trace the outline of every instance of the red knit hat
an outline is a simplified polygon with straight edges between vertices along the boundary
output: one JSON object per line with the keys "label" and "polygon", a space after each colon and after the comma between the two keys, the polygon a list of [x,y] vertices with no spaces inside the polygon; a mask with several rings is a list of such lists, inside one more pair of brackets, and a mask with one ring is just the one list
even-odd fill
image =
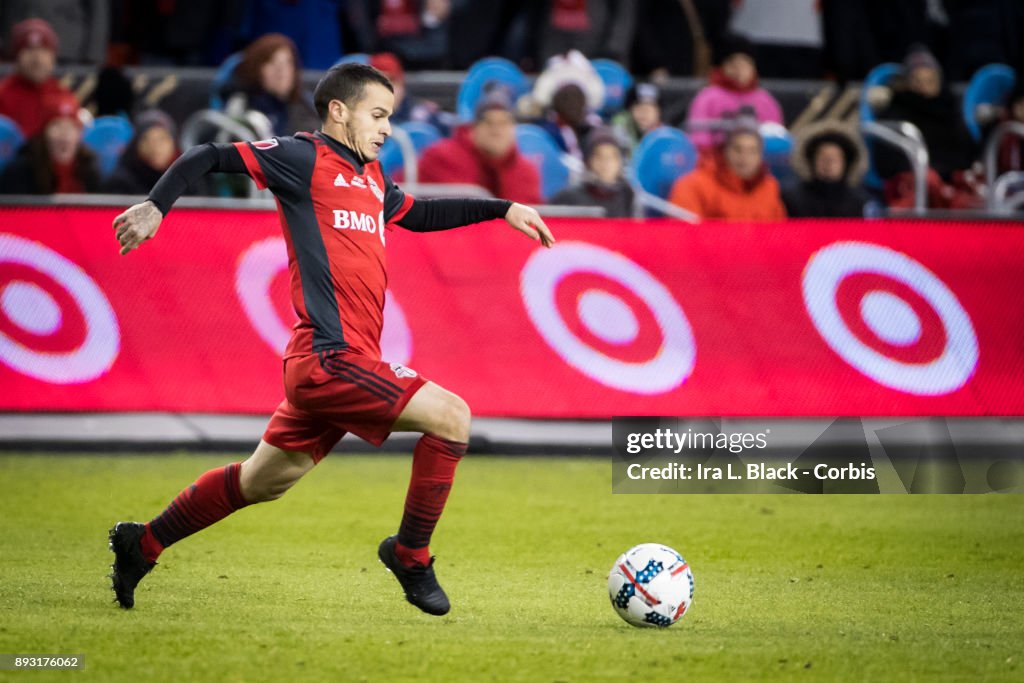
{"label": "red knit hat", "polygon": [[20,22],[13,27],[11,36],[12,54],[16,57],[23,49],[33,47],[44,47],[55,53],[58,51],[59,40],[56,33],[49,23],[42,19],[36,18],[30,18]]}
{"label": "red knit hat", "polygon": [[69,118],[81,129],[84,125],[78,115],[80,107],[76,97],[71,94],[62,94],[53,98],[46,102],[43,112],[44,127],[49,125],[54,120],[60,118]]}
{"label": "red knit hat", "polygon": [[369,60],[369,64],[383,73],[394,83],[404,83],[404,70],[400,61],[393,53],[387,52],[373,54]]}

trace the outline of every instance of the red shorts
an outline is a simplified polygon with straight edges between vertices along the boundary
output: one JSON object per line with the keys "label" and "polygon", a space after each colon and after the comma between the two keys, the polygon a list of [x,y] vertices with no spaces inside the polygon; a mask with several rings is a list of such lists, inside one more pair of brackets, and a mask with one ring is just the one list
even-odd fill
{"label": "red shorts", "polygon": [[309,453],[317,463],[333,448],[347,431],[379,447],[390,434],[395,421],[410,399],[428,381],[412,370],[396,363],[389,363],[356,354],[341,352],[327,352],[318,354],[288,358],[284,362],[285,399],[276,409],[263,436],[264,441],[283,450]]}

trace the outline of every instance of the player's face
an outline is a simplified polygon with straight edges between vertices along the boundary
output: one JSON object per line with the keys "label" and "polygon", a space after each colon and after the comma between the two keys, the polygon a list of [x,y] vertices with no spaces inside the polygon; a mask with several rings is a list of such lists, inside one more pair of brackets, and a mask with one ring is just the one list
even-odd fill
{"label": "player's face", "polygon": [[363,160],[370,161],[378,158],[382,145],[391,132],[389,118],[394,108],[394,94],[381,84],[371,83],[364,86],[362,98],[352,107],[347,109],[345,124],[346,137],[350,146]]}

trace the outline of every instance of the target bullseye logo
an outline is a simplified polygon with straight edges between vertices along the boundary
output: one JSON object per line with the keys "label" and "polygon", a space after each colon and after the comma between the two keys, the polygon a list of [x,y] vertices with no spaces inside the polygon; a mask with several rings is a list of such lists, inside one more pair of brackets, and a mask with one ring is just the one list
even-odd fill
{"label": "target bullseye logo", "polygon": [[927,396],[947,394],[961,388],[976,371],[979,353],[976,334],[970,318],[956,297],[934,273],[904,254],[879,245],[857,242],[838,242],[820,250],[813,255],[803,275],[803,297],[808,312],[818,331],[833,350],[852,366],[880,384],[908,393]]}
{"label": "target bullseye logo", "polygon": [[521,293],[530,319],[545,340],[565,362],[589,377],[609,387],[644,395],[664,393],[680,386],[692,372],[696,357],[696,345],[691,327],[684,313],[667,288],[651,274],[621,254],[583,242],[564,242],[548,250],[538,250],[528,261],[521,274]]}
{"label": "target bullseye logo", "polygon": [[[281,286],[280,291],[285,293],[279,302],[273,294],[276,280],[288,277],[288,261],[286,244],[282,237],[273,237],[253,243],[241,256],[236,274],[236,292],[247,316],[261,338],[276,353],[283,354],[291,336],[291,327],[296,319],[286,294],[286,286]],[[385,300],[383,328],[381,338],[381,351],[383,359],[405,365],[412,358],[412,334],[403,311],[389,290]]]}
{"label": "target bullseye logo", "polygon": [[0,361],[22,374],[53,384],[77,384],[91,381],[109,371],[120,350],[120,332],[115,314],[104,293],[87,273],[68,259],[40,243],[9,234],[0,234]]}

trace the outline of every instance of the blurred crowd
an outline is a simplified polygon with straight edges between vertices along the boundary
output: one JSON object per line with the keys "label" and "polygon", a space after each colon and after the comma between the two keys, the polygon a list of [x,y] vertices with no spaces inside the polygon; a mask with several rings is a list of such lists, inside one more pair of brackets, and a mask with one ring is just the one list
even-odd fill
{"label": "blurred crowd", "polygon": [[[493,0],[258,0],[61,2],[4,0],[0,12],[4,54],[14,63],[0,87],[0,153],[6,124],[20,143],[0,173],[0,194],[39,194],[82,192],[144,194],[180,153],[178,124],[164,112],[139,106],[123,66],[230,66],[217,94],[227,117],[248,122],[255,133],[282,135],[320,127],[301,70],[329,68],[345,55],[357,53],[389,76],[396,87],[395,125],[418,121],[436,131],[438,139],[418,153],[418,183],[472,183],[495,195],[523,202],[602,207],[608,216],[643,216],[635,152],[646,136],[667,126],[683,131],[696,156],[663,193],[669,203],[701,218],[758,220],[862,216],[880,207],[913,207],[918,183],[905,154],[864,137],[856,119],[789,122],[762,77],[805,77],[842,83],[870,78],[880,64],[894,64],[893,72],[866,88],[863,99],[872,120],[912,123],[927,154],[927,206],[948,209],[980,208],[992,182],[980,163],[988,136],[1004,121],[1024,122],[1024,4],[1015,0],[785,0],[813,21],[769,21],[765,12],[784,13],[781,0]],[[408,70],[467,69],[490,55],[503,57],[536,77],[523,94],[501,83],[489,84],[462,117],[405,90]],[[961,96],[951,88],[992,63],[1016,67],[1017,81],[998,98],[966,117]],[[572,180],[552,193],[542,191],[543,171],[517,144],[517,127],[526,122],[545,132]],[[123,117],[131,135],[118,158],[105,165],[85,139],[95,119]],[[58,65],[95,64],[98,84],[89,102],[82,102],[54,76]],[[610,107],[594,59],[612,59],[633,75],[620,107]],[[666,95],[667,78],[698,77],[703,84],[681,116]],[[1022,138],[1011,132],[998,148],[998,175],[1024,170]],[[786,138],[788,157],[782,167],[768,162],[765,135]],[[234,191],[214,182],[191,190],[206,195]],[[969,118],[982,129],[980,137],[968,131]]]}

